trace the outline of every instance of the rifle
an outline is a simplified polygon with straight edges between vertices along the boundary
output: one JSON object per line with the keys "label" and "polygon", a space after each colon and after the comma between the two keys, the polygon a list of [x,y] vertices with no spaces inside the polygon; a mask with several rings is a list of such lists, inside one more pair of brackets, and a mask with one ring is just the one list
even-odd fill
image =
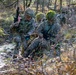
{"label": "rifle", "polygon": [[30,35],[24,35],[25,39],[28,40],[33,37],[36,37],[34,38],[38,37],[38,34],[34,33]]}
{"label": "rifle", "polygon": [[14,18],[14,23],[18,21],[19,13],[19,7],[17,7],[16,12],[16,16]]}
{"label": "rifle", "polygon": [[[11,34],[12,33],[17,31],[18,25],[17,27],[15,23],[18,22],[19,12],[19,7],[17,7],[16,12],[16,14],[14,18],[14,23],[11,25],[10,30]],[[13,24],[15,24],[14,28],[13,25]]]}

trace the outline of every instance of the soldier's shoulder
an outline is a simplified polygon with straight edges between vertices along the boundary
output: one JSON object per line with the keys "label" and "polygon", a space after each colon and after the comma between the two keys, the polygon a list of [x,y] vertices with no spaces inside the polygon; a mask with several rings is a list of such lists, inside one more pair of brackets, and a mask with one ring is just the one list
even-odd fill
{"label": "soldier's shoulder", "polygon": [[62,28],[60,27],[62,26],[58,23],[54,23],[54,27],[58,29]]}
{"label": "soldier's shoulder", "polygon": [[57,13],[55,17],[57,18],[61,18],[59,17],[62,15]]}

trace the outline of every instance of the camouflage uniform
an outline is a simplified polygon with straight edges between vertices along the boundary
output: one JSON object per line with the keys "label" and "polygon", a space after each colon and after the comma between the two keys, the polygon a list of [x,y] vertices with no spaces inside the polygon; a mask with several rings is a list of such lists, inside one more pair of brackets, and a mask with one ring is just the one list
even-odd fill
{"label": "camouflage uniform", "polygon": [[[57,37],[57,35],[59,33],[60,30],[60,25],[59,24],[55,23],[55,17],[54,16],[55,15],[55,12],[52,11],[49,11],[46,16],[46,17],[48,20],[43,22],[38,26],[38,28],[37,28],[37,33],[38,33],[39,37],[36,38],[35,40],[29,45],[29,47],[27,48],[27,51],[25,55],[26,58],[30,53],[32,53],[34,49],[36,49],[39,46],[43,48],[42,50],[44,50],[46,48],[46,49],[50,49],[48,48],[49,47],[49,45],[55,44],[56,43],[56,37]],[[50,19],[53,20],[53,22],[49,22]],[[50,15],[51,12],[52,14]],[[42,38],[42,37],[44,37]],[[38,49],[38,50],[40,50]],[[53,13],[52,12],[53,12]],[[57,46],[56,46],[57,47]],[[59,54],[60,55],[60,54]]]}
{"label": "camouflage uniform", "polygon": [[63,26],[66,22],[67,17],[66,19],[66,17],[67,11],[66,11],[62,9],[61,12],[62,13],[56,14],[56,20],[59,24],[60,23],[61,26]]}
{"label": "camouflage uniform", "polygon": [[[20,46],[22,45],[22,48],[25,50],[27,46],[27,42],[30,38],[29,37],[34,32],[35,29],[34,24],[35,24],[35,21],[33,17],[34,17],[34,11],[32,9],[29,8],[27,8],[24,15],[24,17],[21,19],[21,21],[18,23],[17,24],[16,23],[13,25],[12,28],[15,28],[16,29],[16,33],[18,34],[14,37],[14,40],[16,42],[16,47],[15,48],[16,50],[14,50],[14,54],[18,54],[19,53]],[[30,20],[27,20],[27,15],[30,16],[31,18]],[[26,35],[27,35],[27,38],[26,38]],[[15,24],[16,24],[16,25]]]}

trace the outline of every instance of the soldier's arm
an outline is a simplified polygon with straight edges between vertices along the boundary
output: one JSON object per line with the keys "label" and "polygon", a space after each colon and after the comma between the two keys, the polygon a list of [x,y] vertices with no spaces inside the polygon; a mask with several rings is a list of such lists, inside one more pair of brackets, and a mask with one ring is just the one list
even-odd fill
{"label": "soldier's arm", "polygon": [[10,32],[16,32],[16,30],[19,26],[19,23],[17,21],[16,23],[12,23],[10,26]]}
{"label": "soldier's arm", "polygon": [[58,23],[57,26],[56,24],[53,30],[53,37],[57,39],[59,39],[61,34],[60,31],[61,33],[61,27]]}
{"label": "soldier's arm", "polygon": [[35,31],[35,23],[36,25],[34,18],[32,21],[32,26],[31,30],[28,30],[30,31],[26,34],[32,35]]}
{"label": "soldier's arm", "polygon": [[61,29],[61,28],[60,24],[57,23],[56,27],[54,29],[54,33],[55,35],[59,33]]}
{"label": "soldier's arm", "polygon": [[19,22],[14,22],[16,23],[12,23],[10,26],[10,28],[17,27],[19,26]]}
{"label": "soldier's arm", "polygon": [[44,25],[44,23],[41,23],[37,28],[37,30],[36,31],[39,37],[43,37],[43,34],[41,33],[43,29]]}
{"label": "soldier's arm", "polygon": [[34,25],[31,30],[30,29],[28,33],[26,34],[31,35],[32,35],[35,30],[35,29]]}

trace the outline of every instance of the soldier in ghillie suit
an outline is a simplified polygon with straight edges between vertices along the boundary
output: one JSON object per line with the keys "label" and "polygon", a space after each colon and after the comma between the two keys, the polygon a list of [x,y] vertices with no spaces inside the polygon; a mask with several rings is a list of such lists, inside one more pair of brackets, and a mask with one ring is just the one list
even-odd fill
{"label": "soldier in ghillie suit", "polygon": [[34,15],[35,15],[33,10],[29,8],[27,8],[22,19],[21,18],[20,22],[17,22],[11,25],[11,30],[15,29],[16,32],[14,32],[18,35],[14,37],[14,41],[16,42],[16,46],[14,52],[14,56],[19,54],[19,51],[21,44],[23,49],[22,52],[23,55],[23,51],[26,49],[27,45],[27,42],[30,38],[30,36],[33,32],[35,30],[34,23],[35,25]]}
{"label": "soldier in ghillie suit", "polygon": [[[50,47],[51,45],[55,45],[55,49],[56,49],[56,55],[60,56],[60,48],[59,48],[61,46],[57,45],[58,43],[57,42],[58,39],[57,38],[60,31],[60,25],[57,23],[55,22],[55,15],[56,15],[56,12],[51,10],[47,12],[46,17],[47,20],[44,21],[44,22],[43,22],[37,27],[37,31],[36,31],[38,35],[38,37],[33,40],[32,43],[28,46],[28,48],[26,49],[27,52],[25,52],[25,57],[27,57],[32,54],[32,56],[34,56],[34,54],[33,53],[37,52],[37,51],[36,49],[38,46],[40,46],[40,48],[42,49],[41,51],[45,50],[45,49],[47,50],[48,49],[50,50],[50,48],[47,47]],[[40,51],[40,49],[38,49]],[[59,50],[57,51],[57,50]],[[55,44],[56,44],[56,45]],[[50,45],[50,46],[49,46]],[[41,56],[41,55],[40,55]]]}
{"label": "soldier in ghillie suit", "polygon": [[60,12],[56,15],[56,19],[59,24],[60,22],[60,24],[63,28],[64,24],[66,24],[67,17],[66,19],[67,10],[66,12],[63,8],[61,11],[62,12]]}

